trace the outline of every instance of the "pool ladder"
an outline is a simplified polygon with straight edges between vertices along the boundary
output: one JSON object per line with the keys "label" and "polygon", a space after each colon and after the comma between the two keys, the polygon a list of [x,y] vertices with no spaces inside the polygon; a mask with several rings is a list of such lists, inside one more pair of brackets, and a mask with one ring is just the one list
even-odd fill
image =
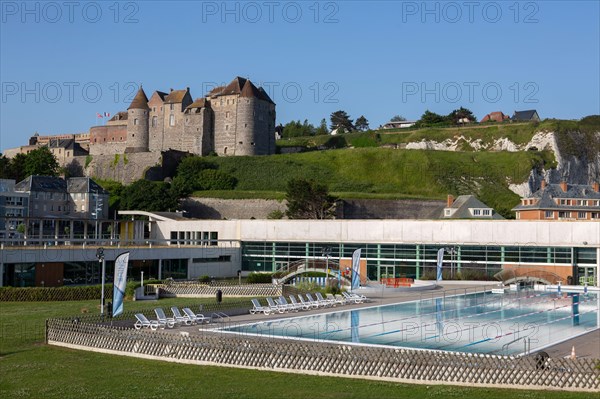
{"label": "pool ladder", "polygon": [[510,345],[522,340],[523,340],[524,348],[524,355],[526,355],[530,354],[531,350],[531,338],[529,337],[520,337],[503,345],[502,348],[502,353],[505,354],[507,350]]}

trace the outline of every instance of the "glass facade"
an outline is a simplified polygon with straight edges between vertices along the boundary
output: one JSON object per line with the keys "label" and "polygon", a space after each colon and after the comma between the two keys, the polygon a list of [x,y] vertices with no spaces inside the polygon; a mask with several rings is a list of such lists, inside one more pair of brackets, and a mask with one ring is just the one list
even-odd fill
{"label": "glass facade", "polygon": [[362,247],[362,259],[366,259],[368,278],[372,280],[388,277],[398,277],[421,278],[433,273],[437,264],[437,253],[440,248],[445,248],[444,264],[449,266],[452,273],[469,273],[480,276],[484,275],[491,277],[502,269],[505,264],[572,267],[573,269],[595,267],[597,261],[595,248],[545,247],[519,246],[486,246],[442,244],[372,244],[277,242],[242,242],[242,271],[273,272],[281,266],[304,259],[324,258],[323,251],[326,247],[331,249],[329,258],[334,260],[344,258],[351,259],[353,251]]}

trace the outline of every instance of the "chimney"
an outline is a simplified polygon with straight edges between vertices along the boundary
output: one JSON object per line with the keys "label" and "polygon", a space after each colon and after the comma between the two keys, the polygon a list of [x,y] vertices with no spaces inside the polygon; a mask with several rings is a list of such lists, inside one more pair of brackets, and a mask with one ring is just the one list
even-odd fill
{"label": "chimney", "polygon": [[565,181],[561,181],[560,186],[563,192],[567,192],[568,188],[567,186],[567,182]]}
{"label": "chimney", "polygon": [[546,187],[547,186],[547,182],[544,180],[542,180],[541,183],[541,190],[544,190]]}
{"label": "chimney", "polygon": [[600,183],[598,182],[596,182],[592,184],[592,188],[596,193],[600,192]]}
{"label": "chimney", "polygon": [[454,197],[452,195],[448,195],[447,198],[447,207],[451,207],[451,205],[452,205],[454,201]]}

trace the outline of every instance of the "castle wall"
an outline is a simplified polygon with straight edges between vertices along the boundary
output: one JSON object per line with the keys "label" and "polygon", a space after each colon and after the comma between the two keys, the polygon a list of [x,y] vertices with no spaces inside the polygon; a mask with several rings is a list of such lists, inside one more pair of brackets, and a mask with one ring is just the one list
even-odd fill
{"label": "castle wall", "polygon": [[208,138],[212,136],[211,127],[212,112],[206,108],[195,108],[186,112],[185,117],[183,134],[181,136],[181,147],[192,153],[200,155],[206,155],[212,150]]}
{"label": "castle wall", "polygon": [[115,125],[111,126],[98,126],[90,128],[90,150],[89,148],[90,155],[115,154],[119,154],[124,152],[127,145],[127,126],[121,125]]}
{"label": "castle wall", "polygon": [[236,150],[237,138],[236,134],[238,115],[239,95],[232,95],[230,96],[220,96],[210,102],[214,112],[214,151],[221,156],[226,156],[237,155]]}

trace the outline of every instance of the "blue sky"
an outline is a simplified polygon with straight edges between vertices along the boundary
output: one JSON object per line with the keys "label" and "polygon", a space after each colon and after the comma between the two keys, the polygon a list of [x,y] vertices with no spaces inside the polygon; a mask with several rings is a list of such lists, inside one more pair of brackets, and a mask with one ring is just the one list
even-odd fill
{"label": "blue sky", "polygon": [[125,110],[137,85],[142,83],[149,97],[153,91],[190,87],[193,97],[199,97],[216,84],[227,83],[239,74],[265,86],[277,104],[278,123],[307,119],[315,124],[340,108],[355,118],[364,114],[374,128],[397,114],[416,120],[426,109],[443,114],[461,106],[471,109],[480,120],[486,113],[498,110],[511,114],[516,110],[537,109],[541,117],[575,119],[600,112],[600,1],[449,2],[373,1],[258,1],[254,2],[190,1],[115,1],[30,2],[0,1],[0,150],[26,144],[32,133],[53,134],[85,132],[97,122],[96,113]]}

